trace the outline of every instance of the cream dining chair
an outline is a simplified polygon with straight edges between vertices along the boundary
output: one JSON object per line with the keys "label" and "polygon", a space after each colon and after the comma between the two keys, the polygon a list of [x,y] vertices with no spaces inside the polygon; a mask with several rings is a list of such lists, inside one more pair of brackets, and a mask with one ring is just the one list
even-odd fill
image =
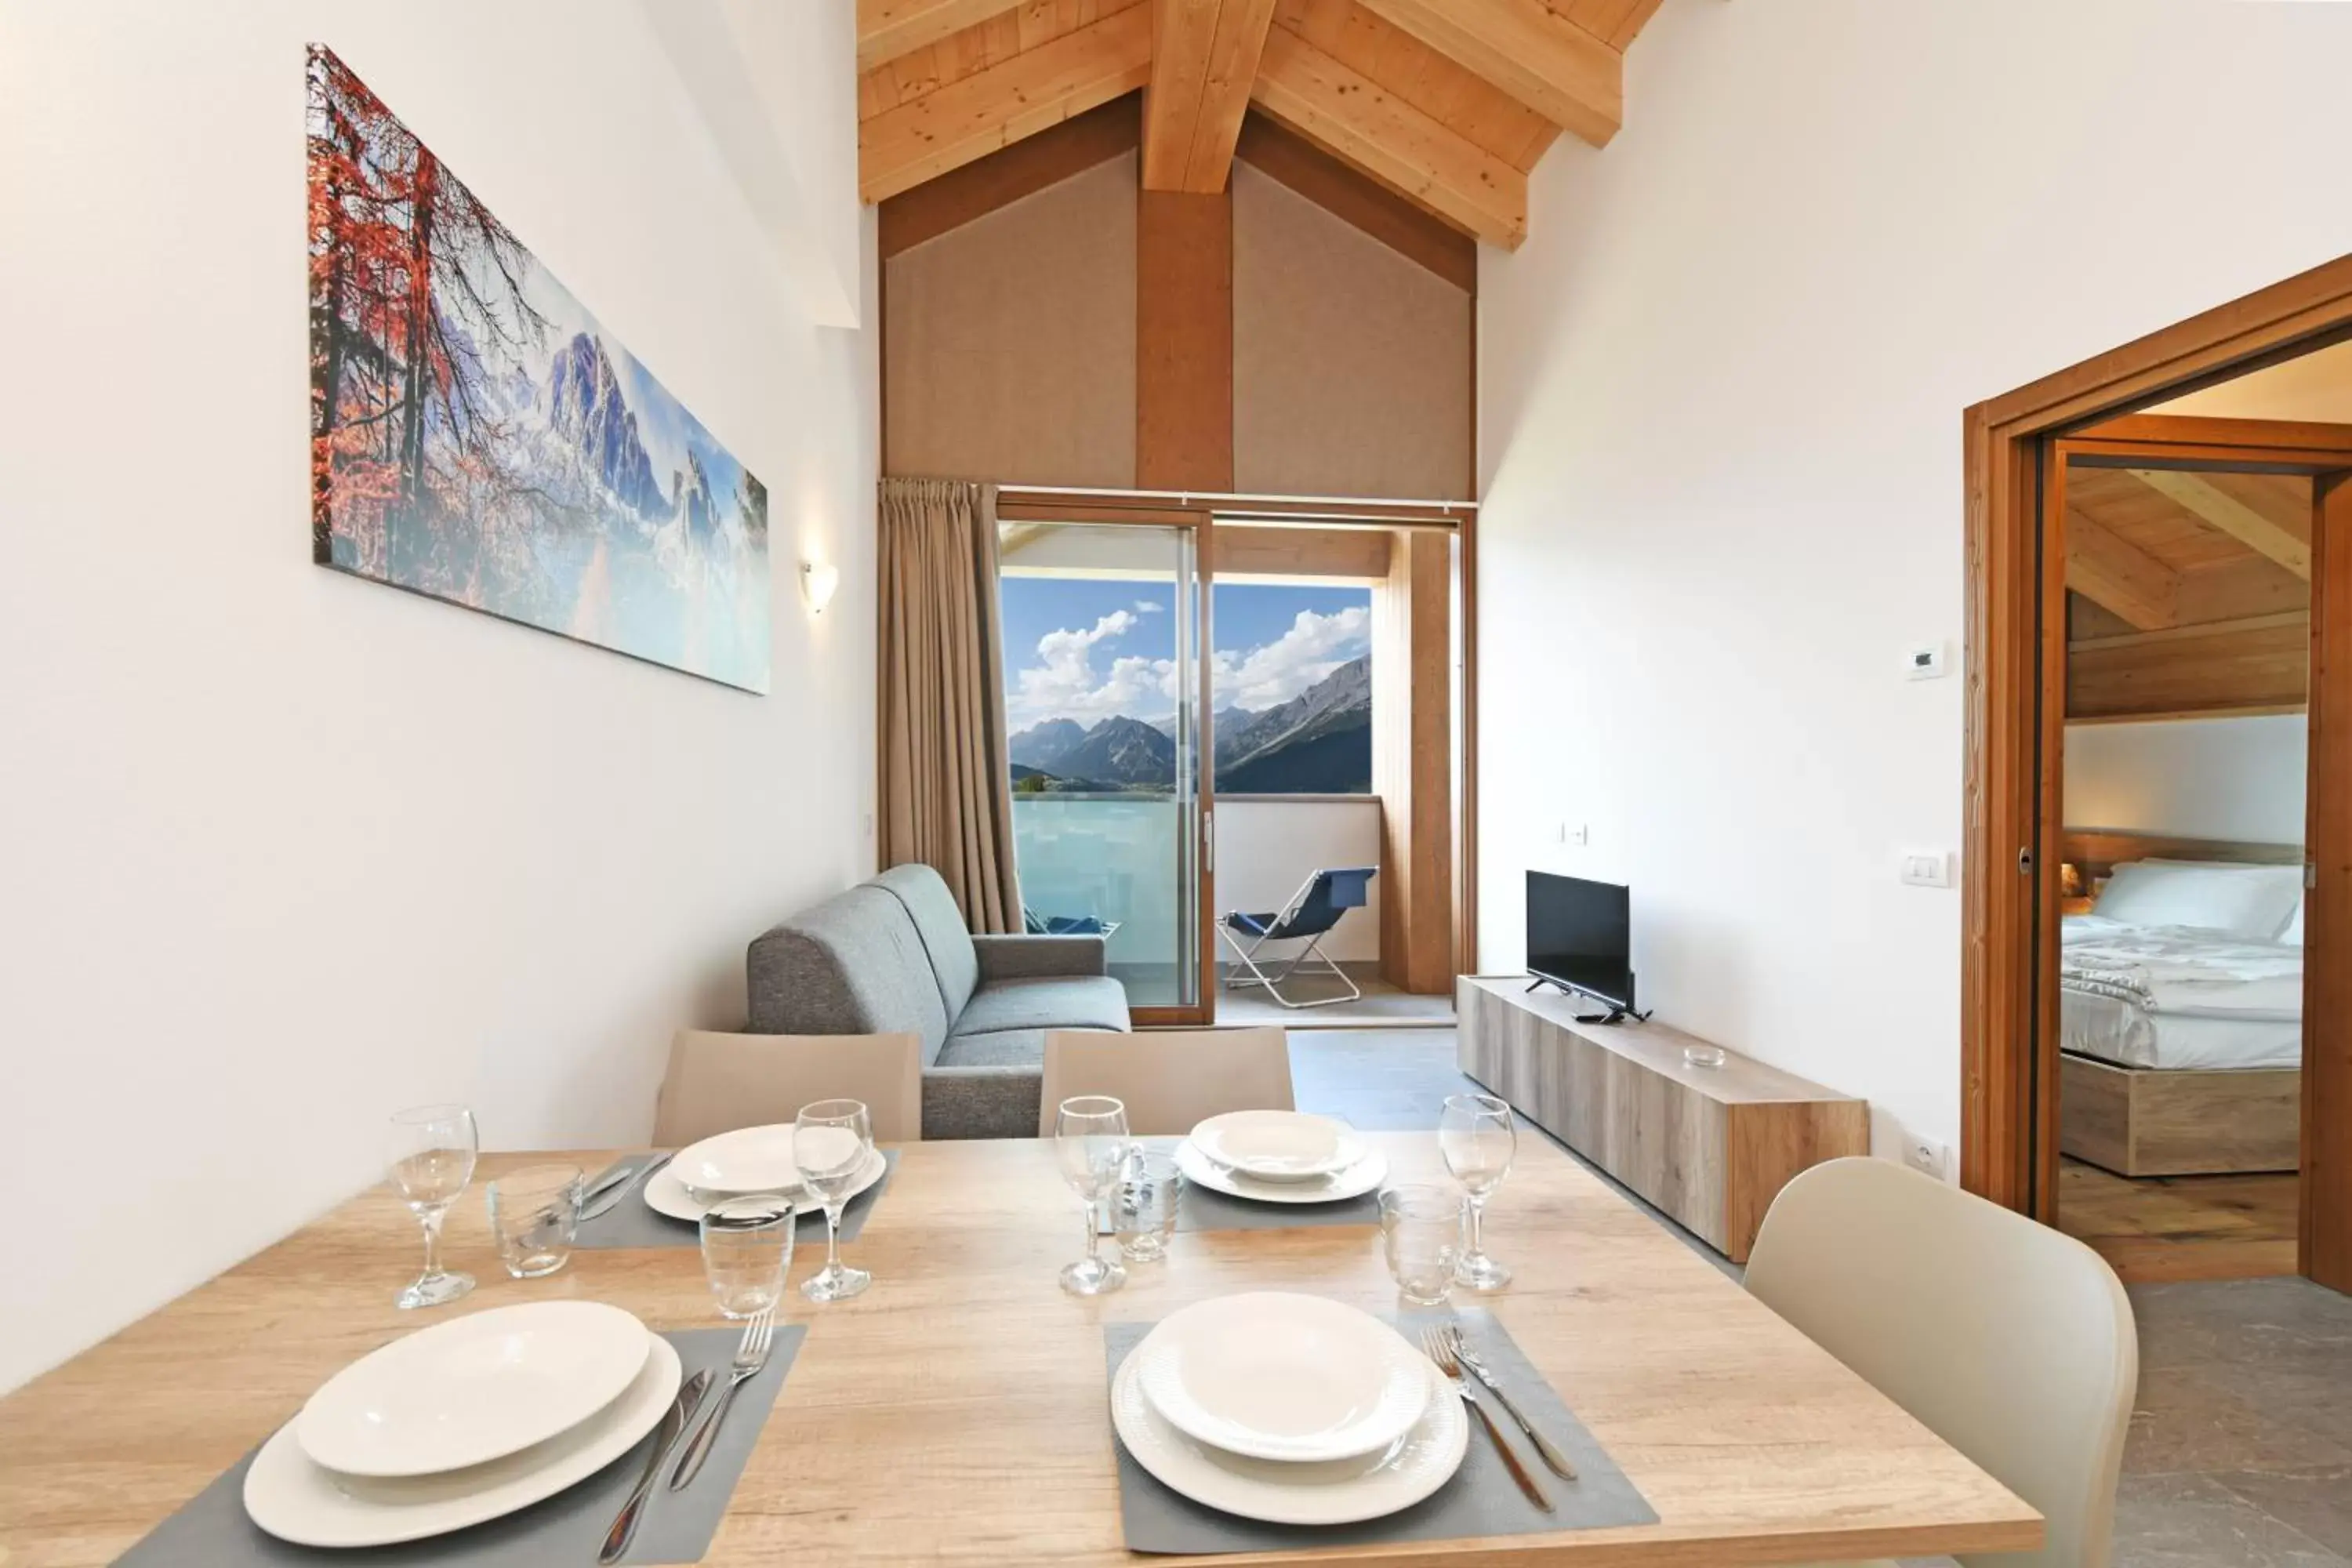
{"label": "cream dining chair", "polygon": [[874,1139],[883,1142],[919,1141],[921,1115],[919,1037],[913,1034],[830,1036],[776,1036],[682,1030],[675,1036],[656,1108],[654,1145],[674,1149],[737,1128],[792,1122],[803,1106],[824,1099],[847,1098],[867,1104]]}
{"label": "cream dining chair", "polygon": [[1296,1108],[1285,1030],[1279,1027],[1133,1032],[1051,1031],[1045,1036],[1039,1134],[1051,1137],[1061,1101],[1080,1095],[1110,1095],[1126,1103],[1130,1134],[1140,1137],[1183,1134],[1210,1116],[1238,1110],[1291,1110]]}
{"label": "cream dining chair", "polygon": [[1969,1568],[2107,1568],[2119,1466],[2137,1386],[2137,1349],[2131,1305],[2110,1267],[2084,1244],[1987,1201],[1887,1161],[1857,1156],[1827,1162],[1798,1175],[1776,1197],[1754,1242],[1745,1282],[1754,1295],[2045,1516],[2045,1544],[2040,1552],[1960,1556]]}

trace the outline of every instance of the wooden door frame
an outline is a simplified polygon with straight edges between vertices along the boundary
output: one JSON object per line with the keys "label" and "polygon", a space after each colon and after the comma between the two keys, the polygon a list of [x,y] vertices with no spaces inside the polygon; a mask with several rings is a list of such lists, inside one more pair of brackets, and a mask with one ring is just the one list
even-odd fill
{"label": "wooden door frame", "polygon": [[[2042,1168],[2037,1111],[2053,1102],[2043,1075],[2054,1076],[2056,1051],[2040,1052],[2039,1041],[2054,1037],[2055,988],[2044,998],[2037,986],[2039,958],[2056,932],[2059,760],[2063,744],[2064,610],[2062,521],[2053,529],[2043,513],[2058,500],[2043,479],[2058,437],[2072,437],[2087,456],[2103,438],[2145,437],[2148,428],[2126,412],[2352,336],[2352,257],[2345,257],[1969,408],[1963,416],[1967,621],[1961,1033],[1961,1181],[1967,1188],[2019,1211],[2048,1213],[2054,1200]],[[2320,1173],[2348,1191],[2323,1223],[2352,1233],[2352,1185],[2329,1165]],[[2175,440],[2177,467],[2210,463],[2211,453],[2194,438]],[[2311,1268],[2315,1203],[2304,1203],[2304,1268]],[[2306,1147],[2305,1191],[2314,1187],[2314,1148]],[[2308,447],[2282,458],[2321,457]]]}

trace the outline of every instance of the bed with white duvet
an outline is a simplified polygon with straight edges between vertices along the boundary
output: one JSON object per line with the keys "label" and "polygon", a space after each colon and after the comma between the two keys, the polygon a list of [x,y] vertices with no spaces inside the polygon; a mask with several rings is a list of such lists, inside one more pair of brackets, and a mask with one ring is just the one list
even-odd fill
{"label": "bed with white duvet", "polygon": [[2061,1048],[2126,1067],[2190,1070],[2297,1068],[2302,1055],[2303,951],[2299,941],[2254,941],[2198,926],[2139,925],[2094,912],[2063,921]]}

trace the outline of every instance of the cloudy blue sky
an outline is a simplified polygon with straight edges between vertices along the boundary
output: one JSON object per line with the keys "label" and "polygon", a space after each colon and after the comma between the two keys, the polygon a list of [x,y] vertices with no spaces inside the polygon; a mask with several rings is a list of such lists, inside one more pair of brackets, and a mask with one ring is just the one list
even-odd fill
{"label": "cloudy blue sky", "polygon": [[[1007,575],[1002,582],[1010,725],[1016,731],[1047,720],[1066,717],[1088,725],[1115,713],[1150,721],[1171,714],[1174,647],[1171,585],[1162,582]],[[1369,590],[1253,584],[1220,584],[1214,589],[1215,703],[1261,711],[1297,695],[1369,647]]]}

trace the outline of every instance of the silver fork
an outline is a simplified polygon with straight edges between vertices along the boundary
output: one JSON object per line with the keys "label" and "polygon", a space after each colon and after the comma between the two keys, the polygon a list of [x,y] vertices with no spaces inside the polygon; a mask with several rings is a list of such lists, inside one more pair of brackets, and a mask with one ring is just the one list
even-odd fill
{"label": "silver fork", "polygon": [[1447,1350],[1492,1394],[1534,1447],[1548,1468],[1562,1479],[1575,1481],[1579,1476],[1571,1462],[1527,1418],[1465,1340],[1457,1325],[1447,1324],[1440,1331]]}
{"label": "silver fork", "polygon": [[675,1492],[693,1481],[715,1441],[719,1429],[740,1387],[765,1368],[772,1344],[773,1317],[772,1308],[754,1316],[747,1323],[733,1359],[731,1375],[726,1389],[692,1436],[673,1470],[668,1489]]}
{"label": "silver fork", "polygon": [[1426,1354],[1451,1381],[1456,1392],[1480,1420],[1491,1442],[1515,1480],[1530,1501],[1546,1513],[1554,1512],[1554,1505],[1516,1454],[1462,1374],[1461,1368],[1440,1328],[1425,1329],[1421,1339]]}

